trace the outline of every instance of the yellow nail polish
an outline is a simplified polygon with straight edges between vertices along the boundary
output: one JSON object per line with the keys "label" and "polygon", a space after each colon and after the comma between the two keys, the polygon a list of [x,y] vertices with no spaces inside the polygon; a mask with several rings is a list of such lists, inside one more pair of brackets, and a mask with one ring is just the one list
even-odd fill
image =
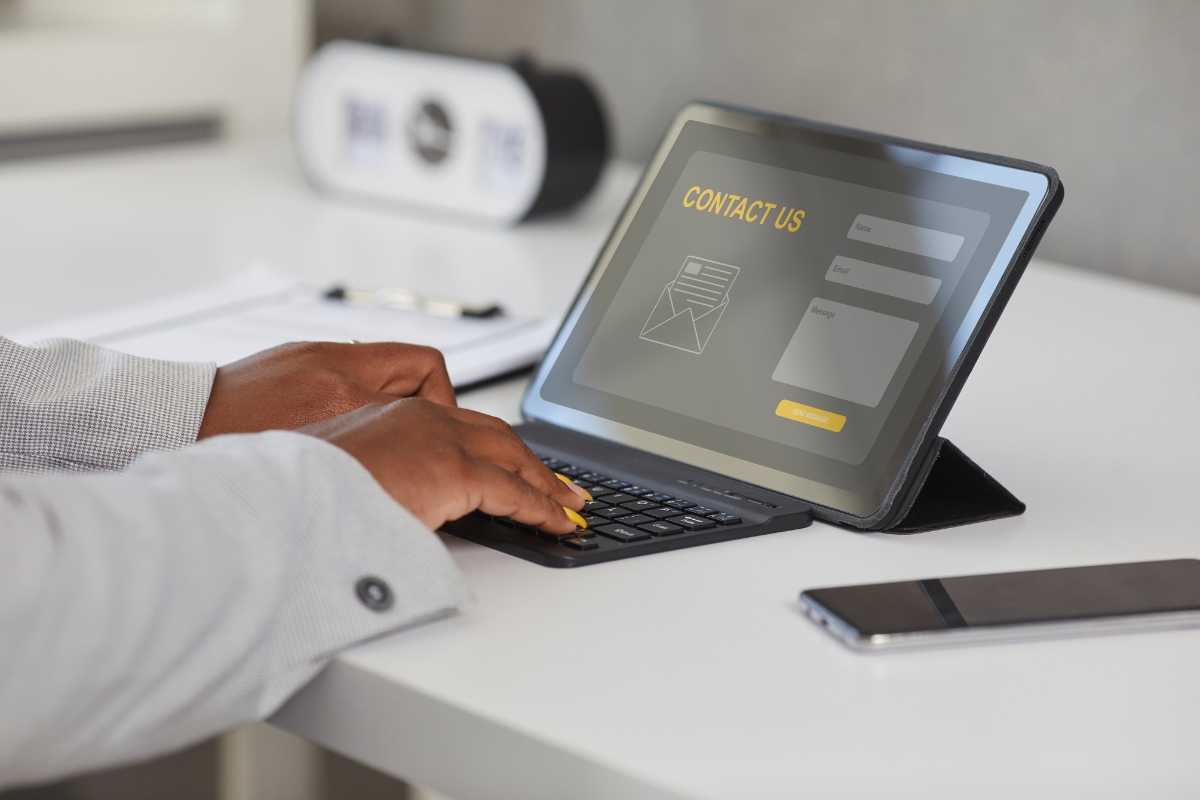
{"label": "yellow nail polish", "polygon": [[576,484],[568,477],[558,473],[554,473],[557,478],[577,492],[580,493],[589,501],[594,499],[589,492]]}
{"label": "yellow nail polish", "polygon": [[563,507],[565,512],[569,519],[579,527],[585,529],[587,528],[587,523],[580,514],[569,508]]}

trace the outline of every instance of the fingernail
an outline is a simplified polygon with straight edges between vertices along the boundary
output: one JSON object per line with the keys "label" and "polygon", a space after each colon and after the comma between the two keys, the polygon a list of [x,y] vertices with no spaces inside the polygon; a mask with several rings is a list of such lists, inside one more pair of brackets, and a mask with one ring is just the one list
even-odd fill
{"label": "fingernail", "polygon": [[556,477],[569,487],[572,491],[590,501],[594,499],[589,492],[576,484],[569,478],[559,473],[554,473]]}
{"label": "fingernail", "polygon": [[576,524],[580,528],[587,529],[587,523],[580,514],[569,508],[563,507],[564,511],[570,520]]}

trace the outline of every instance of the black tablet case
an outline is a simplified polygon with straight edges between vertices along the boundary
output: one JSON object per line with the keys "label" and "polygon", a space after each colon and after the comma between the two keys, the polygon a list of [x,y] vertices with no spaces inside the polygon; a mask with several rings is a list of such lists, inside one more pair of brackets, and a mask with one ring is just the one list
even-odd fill
{"label": "black tablet case", "polygon": [[900,534],[917,533],[1023,514],[1027,506],[1022,502],[948,440],[938,437],[900,510],[897,520],[884,528],[885,532]]}

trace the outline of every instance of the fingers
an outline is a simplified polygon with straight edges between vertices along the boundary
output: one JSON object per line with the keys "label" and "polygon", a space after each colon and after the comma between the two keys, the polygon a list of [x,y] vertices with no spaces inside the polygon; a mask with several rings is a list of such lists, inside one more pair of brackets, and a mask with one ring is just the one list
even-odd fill
{"label": "fingers", "polygon": [[[568,511],[577,512],[583,509],[585,498],[581,489],[573,484],[565,484],[541,462],[508,424],[492,416],[461,408],[433,407],[429,409],[459,428],[456,436],[463,445],[469,457],[513,476],[525,490],[533,491],[552,508],[552,518],[561,524]],[[587,527],[580,516],[566,530],[573,530],[575,525]],[[514,517],[519,521],[540,526],[538,522]],[[501,514],[485,509],[481,509],[486,513]],[[402,401],[411,406],[412,400]]]}
{"label": "fingers", "polygon": [[544,466],[509,426],[491,417],[444,406],[419,398],[409,398],[367,407],[305,427],[303,431],[336,444],[357,458],[393,497],[432,529],[477,509],[494,516],[506,516],[555,534],[570,534],[582,520],[568,518],[583,506],[583,499]]}
{"label": "fingers", "polygon": [[566,510],[534,487],[509,471],[488,462],[477,462],[478,466],[476,471],[480,492],[478,507],[483,513],[495,516],[507,516],[519,522],[537,527],[548,532],[564,534],[574,532],[578,523],[569,518]]}
{"label": "fingers", "polygon": [[455,409],[454,416],[473,420],[473,435],[469,443],[470,450],[473,456],[487,461],[517,475],[523,480],[552,499],[559,505],[577,511],[583,509],[585,497],[580,488],[569,482],[564,482],[545,466],[508,425],[497,419],[473,412],[464,415],[463,409]]}
{"label": "fingers", "polygon": [[511,476],[522,488],[522,497],[529,490],[539,497],[539,507],[545,507],[545,501],[549,501],[551,524],[481,508],[486,513],[511,516],[518,521],[558,533],[574,531],[575,527],[586,527],[586,523],[578,513],[584,506],[584,499],[579,488],[569,482],[565,483],[546,467],[506,423],[493,417],[461,409],[448,410],[444,412],[473,429],[467,446],[472,457]]}
{"label": "fingers", "polygon": [[398,343],[333,345],[347,350],[344,365],[353,365],[354,376],[364,387],[395,398],[415,396],[446,406],[456,406],[455,394],[441,353],[434,348]]}
{"label": "fingers", "polygon": [[555,477],[562,481],[569,489],[586,501],[590,501],[594,499],[591,493],[576,484],[568,477],[560,473],[554,473]]}

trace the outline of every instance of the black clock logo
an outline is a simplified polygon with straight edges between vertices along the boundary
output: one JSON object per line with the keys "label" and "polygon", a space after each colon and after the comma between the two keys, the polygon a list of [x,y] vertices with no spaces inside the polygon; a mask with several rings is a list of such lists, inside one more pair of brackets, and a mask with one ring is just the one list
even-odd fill
{"label": "black clock logo", "polygon": [[446,159],[450,152],[453,138],[453,130],[450,118],[443,106],[437,102],[430,100],[424,102],[411,119],[407,128],[411,144],[421,158],[429,164],[437,164]]}

